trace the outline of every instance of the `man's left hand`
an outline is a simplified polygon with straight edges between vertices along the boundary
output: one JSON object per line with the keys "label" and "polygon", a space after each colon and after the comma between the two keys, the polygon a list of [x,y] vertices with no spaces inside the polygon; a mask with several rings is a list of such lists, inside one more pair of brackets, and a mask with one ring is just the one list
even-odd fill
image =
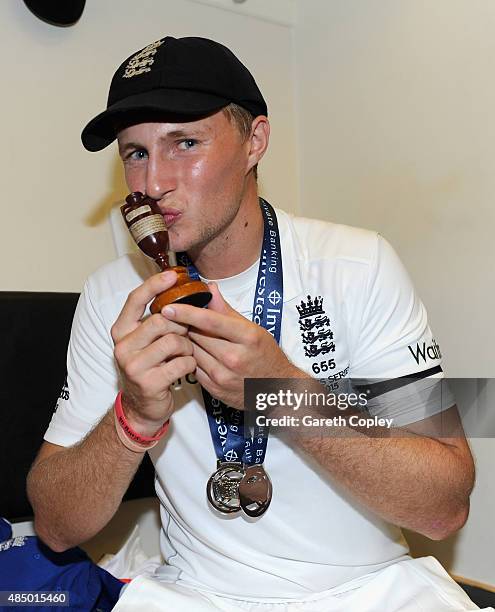
{"label": "man's left hand", "polygon": [[223,298],[216,284],[211,282],[208,286],[213,296],[207,309],[183,304],[173,304],[162,309],[162,313],[167,319],[189,326],[189,337],[193,344],[193,355],[197,362],[196,377],[199,383],[214,397],[235,408],[244,409],[244,378],[298,378],[307,376],[290,362],[270,333],[258,325],[249,321],[232,308]]}

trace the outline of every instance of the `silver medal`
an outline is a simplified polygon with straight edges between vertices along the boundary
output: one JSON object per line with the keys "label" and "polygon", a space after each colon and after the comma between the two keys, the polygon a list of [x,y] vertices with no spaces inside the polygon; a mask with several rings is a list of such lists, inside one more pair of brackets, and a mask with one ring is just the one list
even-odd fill
{"label": "silver medal", "polygon": [[268,508],[270,504],[272,496],[272,485],[270,480],[262,465],[256,465],[246,466],[244,475],[238,486],[238,491],[241,509],[249,516],[254,517],[261,516]]}
{"label": "silver medal", "polygon": [[239,484],[244,476],[244,468],[241,463],[229,462],[219,463],[218,468],[209,479],[207,485],[207,496],[210,503],[216,510],[226,514],[234,513],[240,511]]}

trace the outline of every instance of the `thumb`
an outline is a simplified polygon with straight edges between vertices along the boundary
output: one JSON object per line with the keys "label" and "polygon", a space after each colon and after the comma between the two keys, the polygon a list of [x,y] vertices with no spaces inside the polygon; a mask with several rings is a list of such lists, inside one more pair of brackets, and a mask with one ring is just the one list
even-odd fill
{"label": "thumb", "polygon": [[212,295],[212,298],[208,305],[208,309],[224,314],[230,315],[233,313],[238,314],[225,300],[219,290],[218,285],[214,282],[208,283],[208,288]]}

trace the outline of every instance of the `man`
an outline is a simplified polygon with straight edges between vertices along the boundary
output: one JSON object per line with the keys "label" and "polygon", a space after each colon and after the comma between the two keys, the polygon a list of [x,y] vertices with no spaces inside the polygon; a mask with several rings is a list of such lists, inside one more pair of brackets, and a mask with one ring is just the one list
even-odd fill
{"label": "man", "polygon": [[[439,359],[423,307],[397,257],[385,241],[372,232],[292,217],[259,199],[255,171],[268,146],[269,130],[266,104],[252,76],[227,48],[207,39],[165,37],[126,59],[112,78],[107,109],[88,124],[81,135],[86,148],[96,152],[117,139],[129,189],[155,199],[167,226],[172,251],[186,253],[199,275],[209,283],[212,299],[206,310],[179,303],[148,317],[147,305],[159,293],[175,284],[175,272],[157,273],[153,263],[140,256],[127,256],[103,268],[88,280],[76,311],[68,359],[69,400],[61,400],[27,482],[38,535],[54,550],[63,551],[97,534],[113,515],[146,450],[155,464],[162,520],[161,547],[167,563],[157,571],[157,580],[139,577],[126,590],[115,609],[226,610],[268,610],[277,602],[281,610],[384,610],[424,610],[476,609],[433,559],[411,560],[398,527],[408,527],[437,540],[449,536],[465,523],[474,476],[473,460],[463,435],[437,439],[426,426],[440,409],[403,392],[396,418],[406,436],[383,438],[346,425],[337,434],[323,430],[307,436],[300,426],[272,432],[265,449],[266,435],[244,441],[236,421],[244,408],[244,380],[266,377],[307,381],[321,371],[329,387],[347,377],[396,379],[410,375],[434,385],[438,382]],[[253,481],[263,487],[257,503],[248,497]],[[456,420],[456,409],[450,402],[441,416]],[[271,503],[267,473],[274,486]]]}

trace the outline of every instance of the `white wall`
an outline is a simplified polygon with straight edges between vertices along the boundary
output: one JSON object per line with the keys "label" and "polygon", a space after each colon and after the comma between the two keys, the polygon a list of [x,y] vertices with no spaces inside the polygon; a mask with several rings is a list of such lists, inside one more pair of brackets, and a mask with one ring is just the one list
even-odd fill
{"label": "white wall", "polygon": [[[492,203],[495,192],[494,111],[495,4],[490,0],[312,0],[298,3],[295,28],[298,135],[300,170],[301,210],[305,215],[378,230],[391,241],[404,261],[429,311],[431,323],[442,349],[446,371],[451,376],[478,377],[495,376],[494,278],[495,242],[492,237],[495,225],[495,208]],[[495,510],[495,487],[493,479],[494,440],[472,440],[478,464],[478,481],[473,495],[470,520],[460,535],[440,544],[429,543],[416,536],[410,536],[416,552],[433,552],[455,573],[495,585],[493,514]],[[485,408],[491,411],[495,398],[493,388]]]}
{"label": "white wall", "polygon": [[495,335],[490,315],[495,309],[493,279],[495,208],[492,204],[495,187],[494,123],[495,83],[493,76],[495,5],[491,0],[313,0],[299,3],[296,40],[302,210],[306,214],[379,230],[390,240],[403,258],[430,312],[430,318],[445,355],[445,364],[451,376],[490,376],[495,374],[495,356],[491,348]]}
{"label": "white wall", "polygon": [[[102,0],[87,2],[82,18],[75,27],[57,28],[37,20],[20,0],[3,0],[0,4],[0,20],[3,25],[0,47],[3,58],[3,93],[1,101],[3,145],[0,149],[0,166],[3,171],[2,224],[0,283],[2,290],[30,290],[79,291],[86,276],[96,268],[114,257],[113,244],[106,219],[112,204],[127,194],[115,146],[95,155],[85,151],[80,142],[81,128],[97,113],[104,109],[111,76],[123,59],[139,48],[167,34],[177,36],[199,35],[216,39],[232,48],[257,77],[260,86],[268,100],[272,125],[271,150],[261,164],[261,184],[265,196],[288,210],[295,209],[297,198],[294,104],[293,99],[291,31],[287,24],[291,17],[290,11],[277,23],[277,11],[267,11],[266,21],[246,14],[246,8],[230,11],[221,10],[220,4],[228,0],[211,0],[217,6],[185,0],[118,0]],[[257,6],[256,14],[263,15],[263,6]]]}

